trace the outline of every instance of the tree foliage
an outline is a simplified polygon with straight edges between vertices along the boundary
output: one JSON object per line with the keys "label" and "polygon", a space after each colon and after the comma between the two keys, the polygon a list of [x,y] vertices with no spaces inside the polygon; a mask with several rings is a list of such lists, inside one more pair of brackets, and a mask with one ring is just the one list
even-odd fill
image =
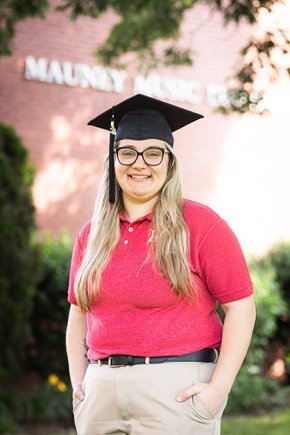
{"label": "tree foliage", "polygon": [[[96,56],[103,65],[112,66],[120,66],[122,55],[133,51],[139,58],[141,68],[155,67],[159,62],[169,66],[177,65],[192,65],[193,55],[190,47],[180,47],[178,43],[182,24],[186,11],[193,8],[198,4],[207,4],[211,11],[221,13],[224,19],[224,24],[245,22],[259,28],[259,15],[261,11],[266,11],[271,14],[275,5],[284,3],[284,0],[244,0],[240,1],[230,0],[121,0],[63,0],[57,9],[60,11],[69,10],[72,19],[76,20],[80,16],[87,16],[97,18],[108,10],[113,9],[119,17],[119,21],[114,25],[104,43],[96,49]],[[263,100],[263,89],[257,89],[256,82],[257,77],[262,70],[267,70],[269,80],[277,79],[281,70],[281,65],[277,65],[275,58],[277,52],[286,59],[290,52],[290,39],[289,32],[284,29],[278,28],[274,30],[259,29],[259,36],[253,35],[241,52],[241,66],[237,70],[228,87],[227,96],[219,108],[220,112],[227,113],[234,111],[242,113],[250,111],[260,113],[264,113]],[[0,54],[7,53],[9,41],[13,36],[15,22],[28,16],[42,16],[47,7],[47,0],[21,2],[21,0],[1,0],[4,7],[0,5],[0,12],[4,11],[0,33]],[[165,46],[162,53],[156,51],[156,42],[160,40],[164,40]],[[290,75],[289,62],[284,62],[283,71]]]}
{"label": "tree foliage", "polygon": [[27,351],[27,371],[35,371],[45,377],[52,373],[56,373],[63,376],[67,375],[68,370],[66,353],[64,347],[65,340],[66,322],[68,316],[69,304],[66,300],[67,287],[72,249],[71,239],[66,231],[62,231],[58,240],[55,240],[50,233],[46,233],[44,238],[38,247],[39,251],[40,265],[38,279],[36,285],[36,290],[33,301],[33,307],[31,317],[31,339]]}
{"label": "tree foliage", "polygon": [[282,296],[281,288],[277,279],[277,271],[270,262],[266,260],[267,256],[264,260],[260,261],[254,258],[248,264],[254,288],[254,293],[257,315],[254,331],[249,350],[247,354],[246,359],[240,370],[231,392],[227,408],[227,412],[232,412],[251,411],[254,409],[270,409],[276,406],[286,405],[283,394],[277,394],[282,391],[281,384],[265,375],[266,350],[277,332],[278,326],[278,319],[286,314],[287,310],[287,306]]}
{"label": "tree foliage", "polygon": [[279,340],[284,345],[287,350],[288,376],[288,380],[290,384],[290,338],[289,334],[290,326],[290,242],[283,241],[285,242],[279,242],[272,247],[265,258],[261,259],[261,263],[262,267],[267,267],[267,263],[271,264],[276,271],[276,279],[280,286],[283,299],[286,303],[287,309],[283,316],[278,319],[278,326],[275,338]]}
{"label": "tree foliage", "polygon": [[28,341],[30,332],[29,323],[37,273],[37,254],[31,243],[32,232],[35,228],[34,217],[34,209],[32,201],[31,190],[34,170],[28,160],[28,155],[19,138],[12,127],[0,123],[0,223],[1,227],[0,240],[0,358],[0,384],[3,379],[12,379],[23,370],[24,364],[25,347]]}
{"label": "tree foliage", "polygon": [[44,13],[48,8],[48,0],[30,0],[26,1],[20,0],[0,0],[0,56],[11,55],[11,41],[14,36],[15,32],[15,27],[18,21],[20,21],[28,17],[44,17]]}

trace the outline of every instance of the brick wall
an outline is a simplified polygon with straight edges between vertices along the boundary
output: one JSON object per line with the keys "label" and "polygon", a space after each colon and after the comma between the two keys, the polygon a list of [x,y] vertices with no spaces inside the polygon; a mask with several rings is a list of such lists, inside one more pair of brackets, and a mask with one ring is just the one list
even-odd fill
{"label": "brick wall", "polygon": [[[92,55],[93,50],[105,38],[117,17],[111,12],[104,14],[97,21],[84,17],[71,22],[67,14],[52,11],[57,2],[51,1],[51,10],[44,19],[28,19],[18,24],[16,36],[12,45],[13,56],[0,59],[1,86],[0,91],[0,120],[13,124],[29,151],[31,159],[37,168],[34,190],[34,199],[37,210],[37,222],[40,229],[51,229],[56,235],[60,227],[67,226],[74,236],[82,224],[89,219],[92,210],[96,187],[107,148],[108,138],[105,132],[86,125],[87,121],[115,103],[132,95],[134,78],[138,71],[134,55],[125,56],[127,76],[123,91],[119,93],[29,80],[24,78],[24,59],[28,55],[38,58],[44,57],[49,61],[56,59],[62,62],[82,63],[92,66],[97,64]],[[248,210],[253,204],[251,180],[244,192],[241,188],[241,173],[255,181],[256,174],[254,165],[251,173],[239,171],[228,172],[232,162],[239,165],[235,159],[236,153],[242,153],[241,160],[252,160],[252,147],[243,145],[245,140],[252,141],[248,125],[256,132],[267,125],[273,131],[276,118],[261,121],[250,115],[245,117],[233,116],[225,117],[215,113],[206,100],[206,88],[209,84],[223,85],[225,79],[235,70],[239,57],[239,50],[246,43],[250,29],[245,25],[224,27],[221,16],[204,6],[199,6],[187,12],[183,25],[181,46],[193,48],[195,64],[190,68],[181,67],[177,69],[161,67],[154,71],[158,75],[197,81],[201,86],[202,101],[198,104],[171,102],[204,114],[206,118],[175,133],[175,145],[182,164],[184,191],[186,197],[208,204],[227,219],[239,236],[246,251],[259,251],[269,245],[277,236],[277,231],[269,236],[260,233],[259,243],[253,243],[252,233],[256,233],[256,223],[248,219]],[[263,212],[252,210],[254,217],[273,209],[266,203]],[[241,131],[245,138],[235,135],[234,131]],[[281,236],[290,236],[285,230]],[[230,182],[233,190],[227,190]],[[275,212],[270,219],[276,220]],[[287,153],[285,146],[281,152]],[[273,160],[270,152],[269,161]],[[234,194],[239,191],[239,198]],[[231,142],[230,136],[236,138]]]}

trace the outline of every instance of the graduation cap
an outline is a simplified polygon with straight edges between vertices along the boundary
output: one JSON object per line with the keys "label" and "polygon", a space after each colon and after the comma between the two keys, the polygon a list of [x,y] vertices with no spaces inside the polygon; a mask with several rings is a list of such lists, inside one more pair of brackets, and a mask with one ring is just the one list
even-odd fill
{"label": "graduation cap", "polygon": [[185,109],[141,94],[137,94],[112,107],[87,123],[91,125],[111,131],[110,132],[109,165],[109,201],[112,205],[115,201],[115,183],[114,160],[114,143],[123,139],[143,140],[146,139],[159,139],[168,143],[173,147],[173,137],[171,133],[203,117],[203,115]]}

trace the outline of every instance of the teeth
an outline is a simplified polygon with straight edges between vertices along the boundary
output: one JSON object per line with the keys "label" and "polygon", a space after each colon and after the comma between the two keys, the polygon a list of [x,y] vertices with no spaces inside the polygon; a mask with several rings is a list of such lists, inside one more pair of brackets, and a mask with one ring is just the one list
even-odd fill
{"label": "teeth", "polygon": [[149,178],[149,176],[141,175],[129,175],[133,178]]}

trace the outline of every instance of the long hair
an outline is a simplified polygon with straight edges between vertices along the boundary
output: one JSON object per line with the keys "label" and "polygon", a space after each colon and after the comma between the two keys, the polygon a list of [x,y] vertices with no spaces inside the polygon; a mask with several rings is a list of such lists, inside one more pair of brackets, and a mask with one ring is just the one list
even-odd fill
{"label": "long hair", "polygon": [[[169,281],[171,289],[181,296],[197,301],[198,291],[194,281],[190,261],[190,240],[189,231],[183,215],[183,203],[179,164],[171,146],[164,142],[165,147],[170,150],[168,170],[166,179],[153,210],[151,228],[156,236],[155,243],[151,243],[144,263],[152,262],[153,266],[161,271],[165,279]],[[100,291],[102,274],[120,238],[120,231],[119,214],[123,207],[122,192],[116,181],[116,196],[114,205],[109,203],[109,181],[108,158],[104,162],[103,176],[100,181],[95,203],[89,236],[83,259],[75,279],[74,286],[77,303],[84,312],[89,312],[93,301]]]}

